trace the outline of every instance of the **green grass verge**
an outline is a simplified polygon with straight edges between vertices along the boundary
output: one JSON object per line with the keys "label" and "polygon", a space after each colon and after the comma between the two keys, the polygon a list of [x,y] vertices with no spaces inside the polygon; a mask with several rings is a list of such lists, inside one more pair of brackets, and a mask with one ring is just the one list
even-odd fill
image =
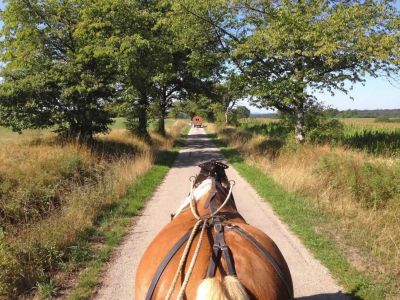
{"label": "green grass verge", "polygon": [[261,197],[265,198],[270,203],[274,210],[296,235],[300,237],[305,245],[311,250],[315,257],[321,261],[330,271],[340,284],[344,286],[348,293],[356,299],[385,299],[385,288],[384,284],[373,282],[371,278],[357,270],[350,264],[334,242],[322,234],[316,232],[314,228],[319,228],[322,224],[334,223],[333,217],[323,214],[302,197],[286,191],[280,186],[269,176],[256,167],[247,164],[240,154],[226,145],[213,134],[208,133],[209,136],[220,149],[225,157],[246,180],[254,187]]}
{"label": "green grass verge", "polygon": [[[158,153],[154,166],[145,174],[138,179],[129,189],[127,194],[117,205],[113,207],[100,217],[95,226],[87,233],[86,237],[82,237],[82,240],[99,241],[104,245],[99,250],[95,250],[91,253],[90,258],[85,264],[87,266],[79,276],[78,283],[68,295],[68,299],[86,299],[92,296],[94,292],[94,288],[98,285],[103,269],[104,263],[109,260],[113,249],[121,242],[129,227],[132,221],[132,217],[138,214],[138,213],[145,203],[151,196],[166,175],[176,158],[183,143],[183,137],[187,135],[189,128],[187,127],[182,135],[182,138],[176,142],[174,147],[170,150]],[[83,245],[80,251],[88,251],[88,245]]]}
{"label": "green grass verge", "polygon": [[[110,126],[110,129],[125,129],[126,127],[126,118],[124,117],[116,117],[118,118],[113,118],[113,122]],[[157,120],[151,120],[149,123],[149,128],[152,129],[153,129],[157,128],[158,122]],[[172,124],[176,121],[176,119],[172,119],[168,118],[169,119],[165,119],[165,126],[168,126]],[[1,132],[1,126],[0,128],[0,134]]]}
{"label": "green grass verge", "polygon": [[113,122],[110,126],[111,129],[124,129],[126,128],[125,121],[126,123],[126,118],[122,117],[116,117],[118,118],[113,118]]}

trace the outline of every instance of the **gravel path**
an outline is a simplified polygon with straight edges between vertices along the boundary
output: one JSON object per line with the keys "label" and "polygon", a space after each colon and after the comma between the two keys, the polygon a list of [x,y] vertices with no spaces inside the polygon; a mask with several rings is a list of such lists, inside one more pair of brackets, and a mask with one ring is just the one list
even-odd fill
{"label": "gravel path", "polygon": [[[94,299],[113,299],[117,300],[134,299],[134,281],[136,269],[140,259],[148,245],[155,236],[170,220],[170,213],[175,211],[189,191],[189,177],[196,174],[200,170],[197,166],[200,162],[211,159],[224,159],[219,151],[207,137],[203,129],[193,128],[189,133],[186,142],[173,166],[162,183],[142,211],[140,215],[136,217],[129,233],[115,252],[114,257],[108,265],[101,285]],[[236,184],[233,191],[238,209],[247,222],[259,228],[268,234],[275,242],[283,254],[291,271],[296,299],[309,300],[331,299],[335,300],[347,298],[340,292],[342,288],[337,285],[326,268],[317,261],[303,245],[300,241],[274,213],[269,205],[259,197],[255,190],[231,167],[227,171],[228,178],[235,180]]]}

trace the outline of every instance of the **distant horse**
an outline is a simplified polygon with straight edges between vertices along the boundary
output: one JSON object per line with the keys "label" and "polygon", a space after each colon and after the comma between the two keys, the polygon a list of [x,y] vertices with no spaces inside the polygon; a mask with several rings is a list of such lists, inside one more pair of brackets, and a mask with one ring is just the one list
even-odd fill
{"label": "distant horse", "polygon": [[[162,299],[233,300],[256,299],[293,299],[293,288],[291,276],[287,265],[281,253],[275,244],[266,234],[246,223],[242,216],[238,213],[232,193],[233,182],[229,182],[225,173],[227,166],[217,161],[213,160],[200,165],[201,171],[193,181],[191,192],[175,215],[171,215],[172,221],[166,225],[152,242],[141,259],[137,272],[135,286],[135,299],[139,300]],[[182,184],[177,182],[177,188]]]}

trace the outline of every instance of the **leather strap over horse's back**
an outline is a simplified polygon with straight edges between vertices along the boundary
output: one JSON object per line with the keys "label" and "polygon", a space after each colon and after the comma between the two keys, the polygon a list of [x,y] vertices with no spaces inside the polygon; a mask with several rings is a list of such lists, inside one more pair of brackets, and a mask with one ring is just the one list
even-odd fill
{"label": "leather strap over horse's back", "polygon": [[[209,278],[215,276],[216,269],[219,262],[221,258],[221,253],[224,258],[227,265],[227,272],[229,275],[236,276],[236,271],[234,265],[233,256],[232,258],[231,252],[228,246],[225,241],[224,234],[224,226],[222,222],[220,216],[217,215],[212,218],[214,225],[215,235],[212,254],[210,258],[209,266],[206,277]],[[214,195],[210,201],[210,209],[212,214],[217,210],[216,195]]]}
{"label": "leather strap over horse's back", "polygon": [[[233,258],[229,246],[225,243],[224,234],[224,228],[232,230],[250,242],[265,256],[272,266],[280,279],[284,285],[289,299],[295,298],[289,285],[285,278],[283,271],[277,262],[274,258],[265,247],[254,238],[251,234],[244,230],[240,227],[231,223],[222,223],[218,217],[214,217],[214,228],[216,232],[213,248],[213,252],[210,259],[209,267],[207,273],[207,278],[214,277],[217,265],[221,258],[221,253],[223,254],[227,267],[227,272],[229,275],[236,276],[236,272]],[[211,198],[210,205],[212,211],[213,209],[213,202]]]}
{"label": "leather strap over horse's back", "polygon": [[[250,234],[239,226],[229,223],[223,226],[238,233],[247,240],[251,242],[267,259],[271,264],[284,285],[287,293],[290,299],[293,299],[293,295],[290,288],[288,283],[285,278],[282,270],[276,261],[268,251]],[[145,300],[151,300],[157,285],[164,271],[171,260],[181,247],[186,243],[190,236],[191,232],[192,231],[188,231],[171,249],[158,267],[150,285]],[[219,258],[218,257],[221,253],[218,251],[216,254],[213,246],[213,251],[212,256],[210,259],[210,263],[209,268],[207,273],[207,277],[214,277],[216,268]],[[227,263],[228,270],[228,274],[232,275],[236,275],[233,259],[229,251],[230,260],[226,255],[227,255],[224,249],[222,252]]]}
{"label": "leather strap over horse's back", "polygon": [[249,233],[240,227],[236,225],[232,224],[227,224],[226,227],[236,232],[244,238],[252,243],[267,259],[273,267],[277,274],[280,279],[284,285],[288,295],[290,299],[293,299],[294,297],[292,290],[289,286],[288,282],[286,280],[283,272],[281,268],[274,258],[268,251],[265,247],[263,247],[261,243],[260,243]]}
{"label": "leather strap over horse's back", "polygon": [[165,269],[171,260],[185,242],[187,242],[191,234],[191,230],[190,230],[173,246],[161,263],[157,269],[155,275],[154,275],[145,298],[147,300],[151,300],[157,285]]}

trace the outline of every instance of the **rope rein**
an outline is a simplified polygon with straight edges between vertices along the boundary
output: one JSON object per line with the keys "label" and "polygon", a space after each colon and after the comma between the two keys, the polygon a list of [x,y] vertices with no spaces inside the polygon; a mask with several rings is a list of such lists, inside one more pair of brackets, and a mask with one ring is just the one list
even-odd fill
{"label": "rope rein", "polygon": [[191,275],[193,271],[195,264],[196,261],[200,251],[203,238],[205,229],[207,224],[207,221],[203,221],[203,225],[201,231],[197,245],[193,256],[187,273],[185,275],[184,281],[182,285],[177,298],[178,300],[182,300]]}
{"label": "rope rein", "polygon": [[[195,205],[196,201],[193,191],[194,187],[195,180],[193,179],[194,177],[193,176],[189,178],[192,184],[191,183],[190,196],[190,205],[191,211],[194,217],[198,220],[201,218],[198,214],[196,209],[194,205]],[[230,186],[228,194],[225,200],[224,201],[216,211],[209,216],[211,217],[215,216],[218,212],[222,210],[228,202],[230,200],[233,188],[234,184],[235,186],[235,181],[231,180],[230,181]]]}
{"label": "rope rein", "polygon": [[164,300],[170,300],[176,285],[179,277],[181,274],[186,260],[188,256],[189,252],[197,231],[202,223],[202,226],[199,238],[187,272],[177,297],[178,300],[182,300],[191,275],[194,269],[195,263],[199,254],[206,226],[208,224],[208,220],[217,214],[228,202],[230,198],[232,193],[233,187],[235,184],[234,180],[230,181],[230,188],[227,197],[221,205],[216,211],[206,218],[203,218],[199,215],[195,206],[196,202],[194,195],[194,183],[195,181],[192,176],[190,179],[191,183],[190,196],[190,206],[193,216],[198,220],[193,228],[190,236],[180,260],[179,264],[172,282],[167,294]]}
{"label": "rope rein", "polygon": [[213,213],[211,215],[212,217],[216,215],[228,202],[230,198],[232,193],[233,187],[235,185],[235,181],[231,180],[230,183],[230,188],[228,194],[226,198],[219,208]]}
{"label": "rope rein", "polygon": [[173,292],[178,279],[182,271],[183,265],[186,260],[189,253],[190,247],[192,243],[199,226],[200,226],[203,221],[204,220],[198,220],[193,228],[190,236],[188,241],[186,245],[180,261],[176,272],[166,297],[165,299],[168,300],[171,298]]}

